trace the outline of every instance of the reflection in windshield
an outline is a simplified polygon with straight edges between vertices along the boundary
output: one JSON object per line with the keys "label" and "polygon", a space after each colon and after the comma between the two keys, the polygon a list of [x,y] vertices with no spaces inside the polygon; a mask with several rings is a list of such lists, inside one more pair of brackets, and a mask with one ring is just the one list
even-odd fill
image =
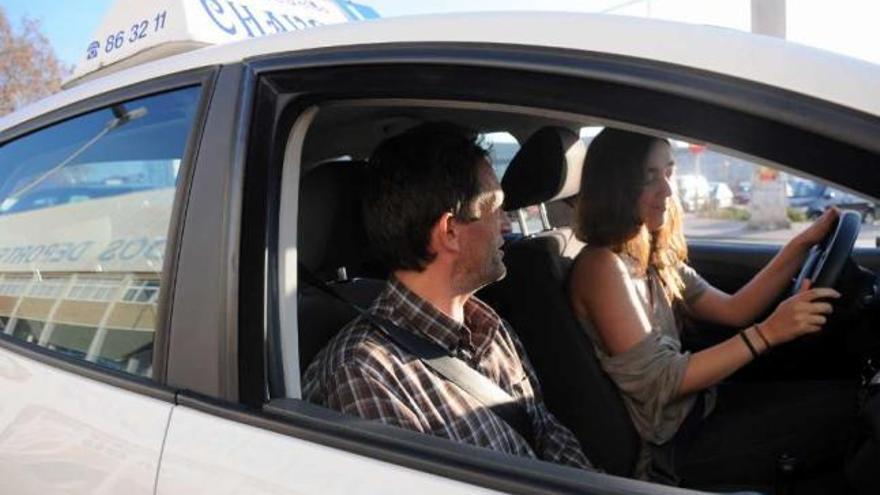
{"label": "reflection in windshield", "polygon": [[31,210],[140,191],[174,186],[195,109],[194,99],[199,89],[192,87],[125,103],[129,109],[119,105],[78,116],[4,145],[0,149],[0,214]]}

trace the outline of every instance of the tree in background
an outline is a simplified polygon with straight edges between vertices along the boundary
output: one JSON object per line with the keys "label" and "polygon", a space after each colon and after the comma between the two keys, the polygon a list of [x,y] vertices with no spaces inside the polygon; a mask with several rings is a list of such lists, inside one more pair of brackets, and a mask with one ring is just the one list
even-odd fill
{"label": "tree in background", "polygon": [[40,31],[40,21],[26,18],[22,18],[20,29],[16,32],[7,17],[4,9],[0,6],[0,116],[7,114],[29,103],[59,91],[62,78],[68,74],[70,69],[59,61],[47,39]]}

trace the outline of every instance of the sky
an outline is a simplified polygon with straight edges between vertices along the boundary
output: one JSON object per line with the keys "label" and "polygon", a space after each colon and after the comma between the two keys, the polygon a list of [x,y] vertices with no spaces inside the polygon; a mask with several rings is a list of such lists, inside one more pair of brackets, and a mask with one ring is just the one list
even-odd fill
{"label": "sky", "polygon": [[0,4],[14,28],[18,28],[22,17],[26,16],[41,21],[41,31],[47,36],[57,55],[63,62],[69,65],[75,64],[86,47],[90,38],[97,29],[113,0],[0,0]]}
{"label": "sky", "polygon": [[[384,17],[426,13],[507,10],[541,10],[599,12],[714,25],[748,31],[750,27],[750,0],[542,0],[538,3],[534,0],[357,0],[372,7]],[[864,59],[880,65],[880,29],[876,28],[880,16],[880,2],[873,0],[788,0],[786,6],[788,40]],[[0,4],[14,26],[18,26],[20,17],[26,16],[41,20],[43,32],[48,38],[60,59],[68,65],[77,63],[113,0],[0,0]]]}

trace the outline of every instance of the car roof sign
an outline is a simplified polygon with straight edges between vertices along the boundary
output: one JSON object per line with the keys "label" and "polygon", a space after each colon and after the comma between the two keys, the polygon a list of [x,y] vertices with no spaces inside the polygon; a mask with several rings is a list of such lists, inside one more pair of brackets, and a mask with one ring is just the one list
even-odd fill
{"label": "car roof sign", "polygon": [[63,83],[65,88],[104,74],[149,61],[202,47],[279,33],[302,30],[323,25],[349,22],[365,11],[355,8],[347,2],[338,3],[333,0],[165,0],[146,2],[135,0],[118,0],[110,8],[100,26],[83,49],[83,53],[70,78]]}

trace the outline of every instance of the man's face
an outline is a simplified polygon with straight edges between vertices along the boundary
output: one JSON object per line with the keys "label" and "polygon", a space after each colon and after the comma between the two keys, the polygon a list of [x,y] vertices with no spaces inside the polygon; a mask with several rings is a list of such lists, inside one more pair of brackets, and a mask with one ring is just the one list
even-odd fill
{"label": "man's face", "polygon": [[503,243],[501,228],[504,213],[501,207],[504,196],[499,183],[488,161],[482,159],[478,165],[479,169],[480,193],[475,203],[475,209],[478,216],[477,220],[461,224],[461,253],[454,271],[454,282],[461,292],[473,292],[484,286],[501,279],[506,275],[506,269],[502,260],[503,253],[500,248]]}

